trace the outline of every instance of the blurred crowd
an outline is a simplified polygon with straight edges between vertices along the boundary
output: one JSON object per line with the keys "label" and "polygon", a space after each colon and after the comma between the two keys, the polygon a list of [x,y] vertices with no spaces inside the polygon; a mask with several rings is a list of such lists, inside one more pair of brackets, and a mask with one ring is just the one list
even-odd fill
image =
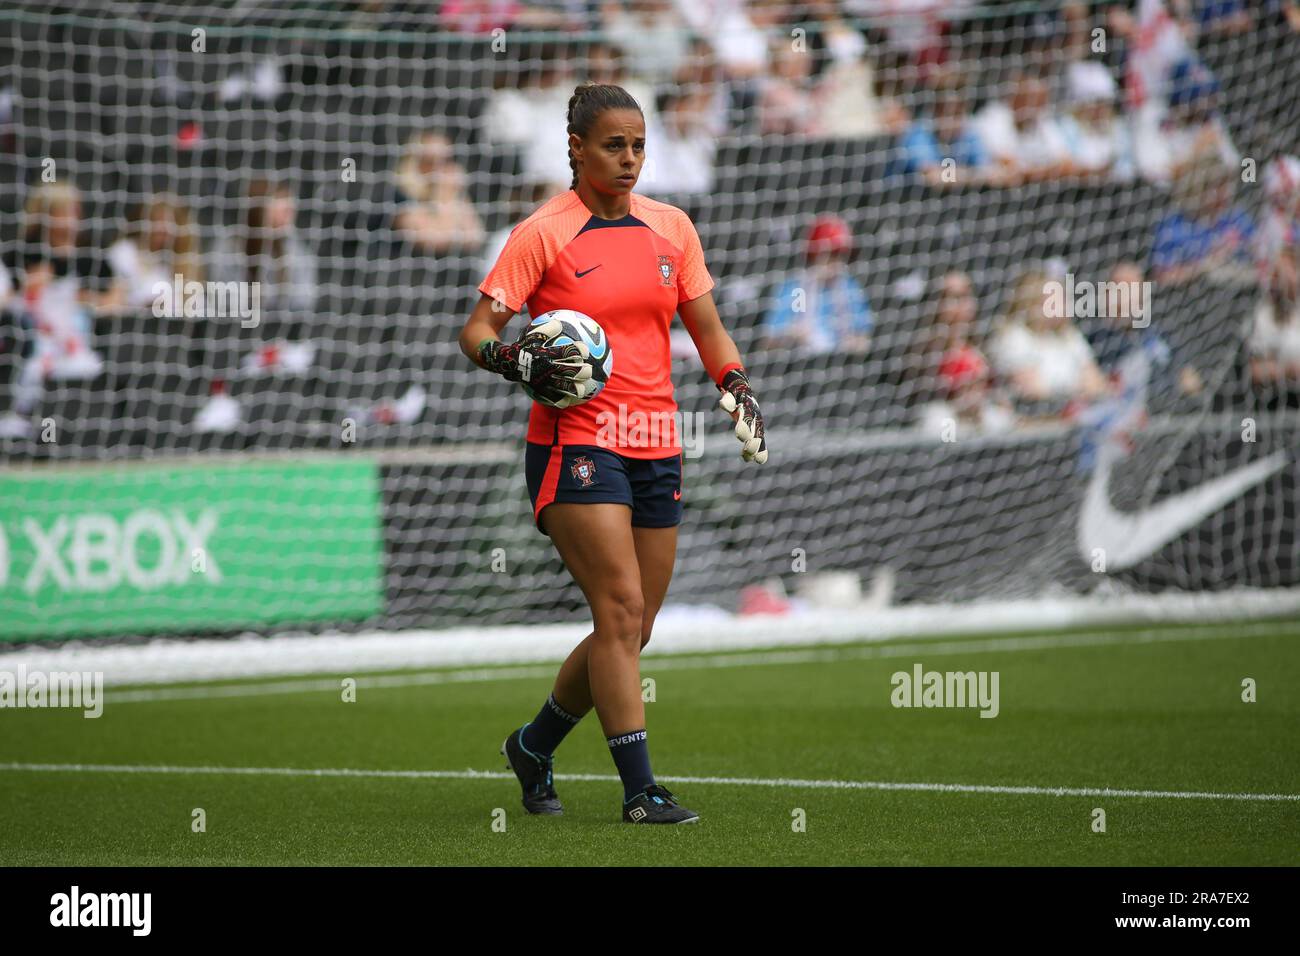
{"label": "blurred crowd", "polygon": [[[1138,0],[1129,4],[1066,2],[971,19],[972,0],[605,0],[448,0],[436,5],[369,0],[355,5],[352,29],[431,29],[486,38],[521,31],[599,31],[575,56],[562,44],[485,93],[476,140],[519,157],[506,202],[519,216],[570,185],[564,113],[575,83],[585,80],[623,85],[645,108],[649,155],[638,191],[685,204],[716,189],[718,143],[729,136],[891,143],[884,175],[936,193],[976,189],[1030,202],[1037,184],[1150,184],[1169,196],[1142,261],[1119,257],[1096,280],[1141,290],[1207,282],[1254,289],[1254,312],[1241,318],[1251,381],[1300,407],[1300,165],[1297,127],[1270,130],[1267,155],[1245,155],[1234,138],[1248,115],[1257,126],[1272,114],[1248,112],[1262,90],[1280,85],[1293,105],[1295,89],[1264,74],[1282,65],[1239,63],[1242,36],[1300,34],[1297,0]],[[0,385],[0,437],[31,437],[50,381],[92,379],[104,371],[93,317],[133,309],[184,317],[184,281],[258,283],[262,311],[274,317],[254,335],[196,335],[188,357],[209,375],[209,398],[193,421],[199,431],[233,430],[248,414],[230,384],[244,377],[309,369],[316,358],[310,318],[320,301],[319,251],[303,232],[292,180],[258,177],[245,182],[238,220],[200,236],[194,200],[163,192],[142,198],[105,249],[86,247],[82,196],[71,182],[32,182],[0,265],[0,355],[10,359]],[[1184,358],[1136,290],[1125,315],[1081,317],[1051,306],[1054,288],[1070,280],[1070,264],[1046,258],[1001,277],[998,288],[977,288],[975,276],[955,269],[924,278],[926,325],[908,362],[921,387],[913,423],[928,431],[958,420],[964,433],[995,433],[1042,420],[1086,420],[1092,410],[1155,387],[1195,397],[1211,372]],[[809,215],[795,242],[795,268],[769,282],[756,343],[761,350],[806,356],[872,356],[877,321],[855,252],[860,242],[844,215]],[[454,131],[431,124],[405,141],[386,187],[391,213],[384,223],[413,255],[470,257],[485,274],[508,236],[475,204]],[[222,95],[277,97],[285,67],[269,55],[256,70],[226,76]],[[424,411],[424,391],[415,382],[401,399],[354,409],[365,421],[413,421]]]}

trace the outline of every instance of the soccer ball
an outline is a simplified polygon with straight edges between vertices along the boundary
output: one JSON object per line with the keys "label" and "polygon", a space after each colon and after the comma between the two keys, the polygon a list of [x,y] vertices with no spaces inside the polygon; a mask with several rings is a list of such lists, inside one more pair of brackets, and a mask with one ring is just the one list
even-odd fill
{"label": "soccer ball", "polygon": [[530,323],[530,329],[558,322],[558,328],[546,340],[546,345],[561,345],[569,343],[580,343],[586,347],[588,355],[586,362],[591,374],[589,378],[577,383],[584,391],[581,397],[567,397],[556,403],[540,396],[526,383],[522,384],[524,391],[534,400],[551,407],[566,408],[592,400],[605,386],[613,370],[613,355],[606,335],[600,324],[590,317],[577,311],[560,309],[548,312],[533,319]]}

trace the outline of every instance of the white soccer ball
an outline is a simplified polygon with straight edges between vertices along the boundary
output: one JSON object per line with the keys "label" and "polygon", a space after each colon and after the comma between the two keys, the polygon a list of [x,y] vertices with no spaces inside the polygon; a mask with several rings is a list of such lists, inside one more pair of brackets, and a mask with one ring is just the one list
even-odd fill
{"label": "white soccer ball", "polygon": [[613,354],[604,330],[597,321],[578,311],[561,309],[548,312],[533,319],[530,323],[529,329],[545,328],[547,345],[560,345],[579,342],[587,351],[586,366],[591,374],[582,376],[575,384],[581,392],[581,396],[567,397],[556,403],[541,397],[527,384],[523,385],[524,391],[534,400],[551,407],[565,408],[584,403],[592,399],[605,387],[613,369]]}

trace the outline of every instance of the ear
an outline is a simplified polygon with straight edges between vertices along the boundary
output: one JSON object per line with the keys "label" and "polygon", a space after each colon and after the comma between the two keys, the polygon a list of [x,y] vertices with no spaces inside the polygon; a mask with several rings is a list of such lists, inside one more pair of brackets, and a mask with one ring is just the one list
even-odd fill
{"label": "ear", "polygon": [[568,143],[574,157],[577,161],[581,162],[582,158],[583,144],[583,139],[573,132],[568,135]]}

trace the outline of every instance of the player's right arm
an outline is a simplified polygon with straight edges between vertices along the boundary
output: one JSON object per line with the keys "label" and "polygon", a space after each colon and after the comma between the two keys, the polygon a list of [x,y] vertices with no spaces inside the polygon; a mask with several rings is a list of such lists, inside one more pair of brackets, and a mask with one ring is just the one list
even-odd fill
{"label": "player's right arm", "polygon": [[485,293],[481,293],[480,299],[474,308],[459,337],[459,345],[464,354],[481,367],[485,367],[478,348],[486,341],[494,340],[500,342],[500,334],[517,312]]}
{"label": "player's right arm", "polygon": [[551,346],[546,344],[560,329],[560,322],[529,326],[517,342],[505,344],[499,335],[516,312],[483,292],[459,338],[460,349],[476,364],[513,382],[526,382],[535,392],[552,400],[559,400],[565,396],[582,397],[591,376],[591,368],[587,364],[588,350],[582,342]]}

